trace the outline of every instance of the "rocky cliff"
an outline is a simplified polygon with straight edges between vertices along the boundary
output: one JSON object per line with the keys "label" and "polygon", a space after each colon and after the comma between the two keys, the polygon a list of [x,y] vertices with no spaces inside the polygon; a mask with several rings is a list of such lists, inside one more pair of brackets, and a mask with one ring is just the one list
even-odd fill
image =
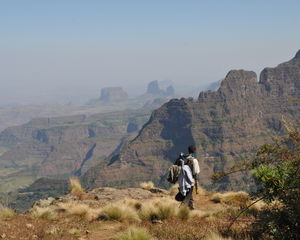
{"label": "rocky cliff", "polygon": [[129,142],[118,154],[112,158],[106,166],[100,165],[91,169],[84,175],[83,180],[86,186],[92,188],[98,186],[121,185],[136,185],[139,181],[151,180],[162,185],[166,184],[164,176],[168,167],[176,158],[180,152],[185,151],[189,144],[195,144],[199,151],[199,157],[201,169],[201,183],[208,187],[217,187],[221,189],[238,189],[249,187],[250,182],[247,176],[239,174],[230,179],[226,179],[216,186],[211,185],[210,177],[214,172],[226,169],[235,163],[248,157],[252,157],[251,153],[260,145],[270,141],[272,137],[285,134],[284,122],[285,118],[291,125],[300,119],[300,101],[290,101],[294,99],[299,99],[300,93],[300,50],[293,59],[274,68],[267,68],[262,71],[259,80],[253,71],[235,70],[229,72],[217,91],[201,92],[197,100],[189,99],[173,99],[152,113],[151,118],[134,140]]}

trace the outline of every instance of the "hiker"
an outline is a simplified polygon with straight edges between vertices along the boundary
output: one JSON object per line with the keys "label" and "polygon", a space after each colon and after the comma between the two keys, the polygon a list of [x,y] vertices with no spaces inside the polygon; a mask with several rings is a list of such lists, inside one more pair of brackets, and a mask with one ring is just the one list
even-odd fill
{"label": "hiker", "polygon": [[196,147],[194,145],[190,145],[188,148],[188,152],[189,154],[187,158],[187,159],[192,162],[189,165],[192,171],[192,174],[195,181],[195,186],[196,194],[198,194],[199,178],[200,169],[198,160],[196,156]]}
{"label": "hiker", "polygon": [[183,201],[183,203],[188,204],[188,205],[190,209],[194,209],[193,202],[193,197],[192,195],[194,183],[195,181],[192,175],[192,171],[189,166],[187,161],[182,160],[184,159],[179,159],[178,162],[181,166],[181,171],[179,175],[178,184],[179,182],[179,188],[180,192],[184,198]]}

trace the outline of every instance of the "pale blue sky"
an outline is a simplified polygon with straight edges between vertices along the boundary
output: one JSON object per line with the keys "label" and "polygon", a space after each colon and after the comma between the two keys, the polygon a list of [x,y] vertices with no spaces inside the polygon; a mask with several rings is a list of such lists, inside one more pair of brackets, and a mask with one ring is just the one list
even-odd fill
{"label": "pale blue sky", "polygon": [[244,69],[258,71],[267,66],[273,66],[290,59],[300,47],[300,0],[214,0],[208,1],[180,0],[105,0],[0,0],[0,91],[1,101],[14,102],[20,101],[20,96],[35,98],[37,92],[42,95],[50,97],[58,94],[83,95],[93,97],[100,92],[100,87],[113,86],[124,86],[130,93],[134,92],[133,85],[137,85],[141,92],[150,80],[171,80],[178,86],[200,86],[223,78],[230,69]]}

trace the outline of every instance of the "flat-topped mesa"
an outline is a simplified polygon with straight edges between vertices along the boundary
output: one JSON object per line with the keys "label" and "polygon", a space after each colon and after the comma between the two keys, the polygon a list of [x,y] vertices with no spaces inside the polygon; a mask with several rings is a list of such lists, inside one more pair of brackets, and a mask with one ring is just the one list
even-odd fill
{"label": "flat-topped mesa", "polygon": [[109,87],[101,89],[101,95],[99,99],[99,100],[103,101],[107,101],[122,100],[127,99],[128,97],[127,93],[121,88],[123,87]]}

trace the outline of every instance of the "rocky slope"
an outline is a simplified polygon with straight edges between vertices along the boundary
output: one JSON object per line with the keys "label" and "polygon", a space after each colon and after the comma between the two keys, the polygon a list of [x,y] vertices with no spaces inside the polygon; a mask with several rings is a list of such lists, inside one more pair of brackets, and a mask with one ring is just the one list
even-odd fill
{"label": "rocky slope", "polygon": [[[259,82],[255,73],[251,71],[239,70],[230,71],[222,82],[220,88],[216,91],[201,92],[197,100],[187,99],[173,99],[152,113],[150,120],[143,128],[137,137],[123,148],[120,153],[112,158],[106,166],[99,165],[91,169],[84,175],[83,180],[87,187],[92,188],[99,186],[121,185],[134,186],[138,182],[144,180],[151,180],[162,185],[166,184],[164,176],[168,167],[176,158],[180,152],[185,151],[188,144],[194,144],[198,147],[201,170],[201,184],[212,187],[210,177],[214,172],[226,169],[236,162],[249,157],[254,150],[262,144],[270,141],[273,136],[284,134],[285,130],[283,118],[292,124],[300,119],[300,102],[292,99],[299,99],[300,93],[300,50],[293,59],[274,68],[266,68],[261,72]],[[248,187],[250,183],[248,177],[240,174],[230,179],[226,179],[216,187],[222,189],[238,189]]]}
{"label": "rocky slope", "polygon": [[39,177],[53,177],[66,178],[71,175],[81,176],[88,169],[114,152],[118,152],[125,139],[134,136],[148,118],[149,114],[149,110],[132,110],[132,111],[98,114],[92,115],[88,117],[84,115],[79,115],[64,117],[35,119],[24,125],[8,128],[0,133],[0,144],[2,151],[0,155],[0,182],[1,180],[0,192],[13,190],[27,185],[31,183]]}

